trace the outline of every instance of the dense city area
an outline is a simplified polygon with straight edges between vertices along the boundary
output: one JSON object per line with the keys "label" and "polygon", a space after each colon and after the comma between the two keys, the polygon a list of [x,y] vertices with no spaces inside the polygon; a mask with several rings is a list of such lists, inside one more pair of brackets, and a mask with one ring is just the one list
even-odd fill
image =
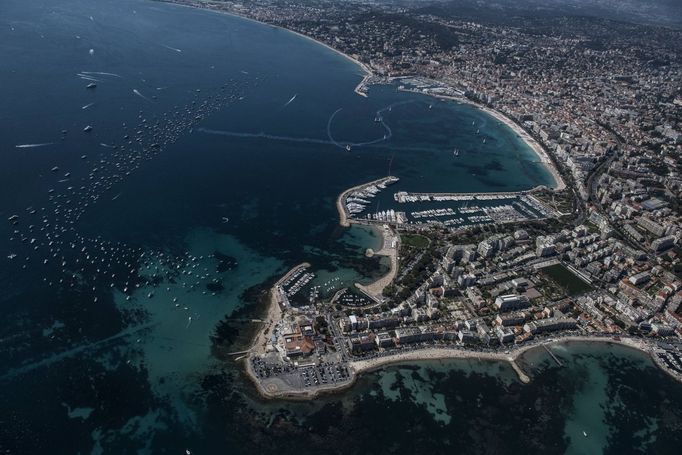
{"label": "dense city area", "polygon": [[[531,201],[529,215],[492,219],[488,210],[478,222],[447,224],[437,218],[455,211],[412,212],[411,219],[433,216],[429,223],[410,223],[403,212],[365,213],[363,202],[373,192],[356,192],[338,207],[342,222],[374,224],[388,240],[379,254],[396,257],[389,278],[376,286],[356,286],[327,297],[305,286],[311,278],[306,266],[294,270],[287,282],[276,285],[272,296],[283,313],[270,321],[258,355],[251,355],[249,368],[259,380],[266,395],[287,395],[310,389],[318,391],[352,382],[353,373],[373,368],[387,358],[400,359],[420,350],[422,358],[491,354],[505,358],[526,347],[563,337],[586,337],[631,343],[649,352],[657,363],[674,376],[682,377],[679,337],[682,333],[682,266],[680,259],[682,168],[682,34],[679,30],[576,16],[487,18],[461,17],[448,3],[430,4],[345,3],[326,1],[289,1],[211,2],[175,0],[179,3],[222,10],[295,31],[320,41],[361,62],[371,72],[359,89],[361,93],[368,84],[410,79],[410,90],[437,96],[458,97],[503,115],[540,145],[568,187],[539,190],[531,196],[517,195]],[[400,203],[414,196],[395,193]]]}

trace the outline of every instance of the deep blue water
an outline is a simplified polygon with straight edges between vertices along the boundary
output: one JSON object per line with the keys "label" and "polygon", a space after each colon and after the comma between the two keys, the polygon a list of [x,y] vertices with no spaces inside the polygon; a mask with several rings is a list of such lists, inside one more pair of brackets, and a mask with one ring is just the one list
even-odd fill
{"label": "deep blue water", "polygon": [[[6,0],[0,3],[0,273],[2,321],[0,325],[0,448],[15,453],[181,453],[188,448],[195,453],[274,451],[334,451],[378,453],[400,448],[436,453],[465,444],[470,452],[515,453],[524,446],[532,453],[593,453],[570,443],[593,401],[580,402],[581,393],[613,394],[614,386],[630,414],[611,413],[600,420],[598,447],[633,448],[632,437],[618,428],[650,431],[644,449],[669,454],[676,441],[670,430],[680,426],[680,387],[654,369],[649,361],[627,352],[575,353],[600,380],[591,384],[571,367],[558,371],[538,365],[537,381],[527,387],[517,384],[503,365],[425,364],[367,376],[357,388],[343,395],[305,404],[261,403],[238,366],[221,354],[246,341],[252,328],[235,320],[257,313],[266,284],[302,259],[311,262],[321,281],[337,275],[341,284],[370,280],[385,268],[379,258],[365,259],[363,249],[379,245],[371,230],[338,228],[333,200],[346,187],[391,173],[402,179],[391,191],[473,191],[518,190],[553,182],[531,151],[512,132],[475,108],[397,92],[394,87],[373,87],[367,99],[352,93],[362,74],[357,66],[335,53],[286,31],[224,15],[141,0],[82,0],[32,1]],[[508,402],[535,410],[520,420],[508,418]],[[544,442],[517,436],[537,427],[547,429]],[[644,376],[660,387],[627,395]],[[374,121],[377,111],[392,106],[383,116],[389,129]],[[508,420],[492,440],[493,423],[506,416]],[[392,383],[409,376],[411,390]],[[343,143],[372,143],[345,151]],[[451,158],[454,147],[462,151],[458,160]],[[16,213],[17,225],[4,221]]]}

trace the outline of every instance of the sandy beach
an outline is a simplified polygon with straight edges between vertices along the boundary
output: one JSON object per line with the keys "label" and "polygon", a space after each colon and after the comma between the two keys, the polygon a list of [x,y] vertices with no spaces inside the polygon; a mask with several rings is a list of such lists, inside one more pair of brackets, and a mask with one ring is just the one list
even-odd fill
{"label": "sandy beach", "polygon": [[311,41],[328,49],[338,54],[354,63],[361,68],[364,73],[363,79],[358,84],[353,91],[363,97],[367,96],[362,90],[366,82],[374,74],[367,65],[353,57],[334,48],[325,43],[293,30],[277,25],[261,21],[238,13],[233,11],[226,11],[220,7],[225,5],[221,2],[198,2],[194,4],[190,4],[178,2],[171,0],[159,0],[172,4],[185,7],[203,9],[207,9],[214,12],[231,16],[254,22],[272,27],[292,33]]}
{"label": "sandy beach", "polygon": [[[420,361],[439,360],[471,360],[483,362],[508,362],[515,372],[520,382],[527,384],[531,382],[531,378],[521,367],[517,361],[521,356],[530,350],[573,342],[586,343],[597,343],[616,344],[640,351],[649,355],[656,365],[660,367],[651,344],[645,340],[629,338],[597,337],[581,336],[570,336],[540,343],[524,345],[517,347],[510,347],[509,353],[495,352],[483,352],[470,349],[445,347],[434,347],[403,352],[373,359],[350,361],[351,374],[350,381],[339,384],[329,384],[322,387],[297,391],[288,390],[280,392],[276,389],[269,390],[263,387],[256,378],[247,364],[247,371],[262,396],[268,399],[309,400],[324,394],[340,393],[352,387],[361,375],[377,371],[392,365],[409,364]],[[682,378],[669,374],[675,379],[682,382]],[[660,369],[667,371],[664,367]]]}
{"label": "sandy beach", "polygon": [[460,101],[471,105],[487,113],[507,126],[515,132],[538,156],[540,160],[551,173],[555,182],[554,190],[561,191],[567,187],[557,168],[543,147],[533,138],[519,125],[511,119],[500,112],[483,105],[471,101],[467,99],[461,99]]}
{"label": "sandy beach", "polygon": [[424,93],[412,90],[404,90],[410,92],[417,93],[436,98],[451,101],[467,104],[485,112],[507,126],[515,132],[538,157],[540,161],[551,174],[555,182],[554,190],[559,191],[566,189],[566,185],[560,173],[544,148],[518,124],[504,114],[480,103],[475,102],[464,97],[458,97],[435,94]]}
{"label": "sandy beach", "polygon": [[276,323],[282,319],[282,313],[277,295],[277,287],[287,280],[291,274],[301,268],[306,268],[310,267],[310,263],[304,262],[293,267],[274,284],[269,293],[269,303],[264,321],[265,327],[256,334],[249,350],[251,354],[257,354],[266,352],[267,344],[272,334],[272,330]]}
{"label": "sandy beach", "polygon": [[[425,94],[428,96],[460,102],[469,104],[487,113],[506,125],[519,135],[524,142],[536,153],[540,160],[551,173],[555,182],[554,190],[561,191],[567,187],[557,168],[543,147],[533,138],[519,125],[502,113],[481,104],[472,101],[463,97],[460,98],[433,94]],[[216,4],[209,2],[191,5],[170,1],[168,2],[176,5],[188,7],[209,9],[218,13],[225,14],[290,32],[324,47],[347,59],[357,65],[364,72],[364,76],[355,88],[354,92],[361,96],[367,96],[363,89],[365,88],[367,82],[374,74],[369,66],[349,55],[327,44],[316,39],[293,30],[280,26],[259,21],[255,19],[231,11],[227,11],[217,7],[221,4]],[[214,4],[216,7],[210,7]]]}
{"label": "sandy beach", "polygon": [[406,363],[410,363],[415,361],[436,360],[448,360],[467,359],[483,361],[504,361],[513,364],[514,368],[522,382],[527,383],[531,380],[515,363],[515,356],[497,353],[484,352],[462,349],[455,349],[448,347],[434,347],[429,348],[414,350],[382,357],[365,360],[352,361],[351,366],[356,374],[361,374],[379,370],[387,366]]}
{"label": "sandy beach", "polygon": [[[398,272],[398,252],[400,248],[400,236],[390,228],[381,228],[377,227],[376,231],[381,235],[383,244],[381,249],[373,253],[373,255],[390,257],[390,267],[388,273],[382,277],[367,285],[362,285],[355,282],[355,286],[363,292],[368,295],[381,302],[384,288],[393,282]],[[395,243],[395,248],[391,245]]]}
{"label": "sandy beach", "polygon": [[517,359],[529,350],[539,348],[544,345],[548,347],[559,344],[570,342],[595,342],[617,344],[638,350],[653,356],[653,350],[650,344],[643,340],[628,338],[615,339],[610,337],[571,336],[541,343],[525,345],[518,347],[510,347],[509,353],[489,352],[482,352],[471,349],[456,349],[445,347],[435,347],[409,351],[388,356],[364,360],[352,361],[351,366],[357,375],[378,370],[386,366],[425,360],[450,360],[465,359],[483,361],[501,361],[510,363],[523,383],[527,383],[531,380],[516,363]]}

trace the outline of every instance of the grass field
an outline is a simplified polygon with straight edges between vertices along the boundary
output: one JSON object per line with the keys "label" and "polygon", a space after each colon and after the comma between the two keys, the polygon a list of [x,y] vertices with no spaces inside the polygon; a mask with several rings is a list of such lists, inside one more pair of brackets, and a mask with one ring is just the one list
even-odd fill
{"label": "grass field", "polygon": [[429,239],[421,235],[415,234],[401,234],[401,241],[402,245],[415,248],[422,249],[428,247],[429,243]]}
{"label": "grass field", "polygon": [[591,286],[564,266],[560,264],[556,264],[548,267],[543,268],[539,271],[563,288],[567,290],[568,294],[573,295],[581,294],[591,290],[593,286]]}

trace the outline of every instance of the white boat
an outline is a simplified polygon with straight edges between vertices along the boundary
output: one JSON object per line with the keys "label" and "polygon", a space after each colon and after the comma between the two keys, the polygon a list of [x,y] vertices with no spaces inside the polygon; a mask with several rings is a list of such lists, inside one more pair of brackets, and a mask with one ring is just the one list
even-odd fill
{"label": "white boat", "polygon": [[88,89],[93,89],[97,87],[97,85],[96,84],[91,82],[92,83],[90,83],[85,87]]}
{"label": "white boat", "polygon": [[88,125],[82,130],[85,132],[90,132],[92,130],[92,126]]}

